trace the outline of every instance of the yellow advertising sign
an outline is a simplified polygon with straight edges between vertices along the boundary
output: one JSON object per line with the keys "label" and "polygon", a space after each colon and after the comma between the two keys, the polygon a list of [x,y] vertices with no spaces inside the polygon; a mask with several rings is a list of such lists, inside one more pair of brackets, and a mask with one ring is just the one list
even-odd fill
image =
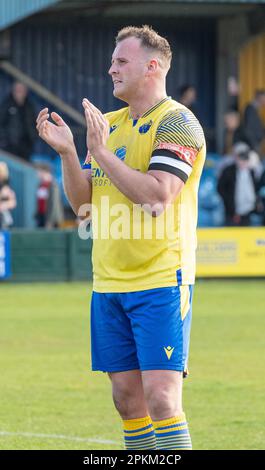
{"label": "yellow advertising sign", "polygon": [[232,228],[210,228],[197,230],[198,241],[197,256],[197,276],[208,277],[236,276],[240,277],[257,276],[265,276],[265,227],[242,227],[234,227]]}

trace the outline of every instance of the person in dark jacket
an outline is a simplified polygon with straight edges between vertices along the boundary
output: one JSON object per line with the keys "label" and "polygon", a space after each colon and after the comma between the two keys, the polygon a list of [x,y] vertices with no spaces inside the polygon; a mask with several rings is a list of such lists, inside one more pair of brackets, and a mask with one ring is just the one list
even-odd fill
{"label": "person in dark jacket", "polygon": [[260,211],[262,215],[262,225],[265,226],[265,170],[264,170],[260,178],[258,185],[258,193],[259,197]]}
{"label": "person in dark jacket", "polygon": [[226,218],[225,223],[228,226],[246,226],[250,225],[250,215],[256,210],[257,202],[257,182],[255,174],[251,167],[250,158],[250,148],[247,144],[240,142],[234,145],[233,151],[235,162],[225,167],[219,178],[217,188],[223,200]]}
{"label": "person in dark jacket", "polygon": [[33,106],[28,96],[28,90],[26,86],[19,82],[14,82],[10,95],[8,95],[0,105],[0,148],[8,152],[27,160],[28,161],[33,150],[34,142],[36,138],[35,124],[36,116]]}
{"label": "person in dark jacket", "polygon": [[255,150],[259,155],[261,152],[261,145],[263,140],[265,136],[265,131],[263,123],[259,113],[261,109],[265,107],[265,89],[263,90],[257,90],[255,94],[254,100],[246,106],[243,117],[243,125],[244,139],[248,144],[252,150]]}

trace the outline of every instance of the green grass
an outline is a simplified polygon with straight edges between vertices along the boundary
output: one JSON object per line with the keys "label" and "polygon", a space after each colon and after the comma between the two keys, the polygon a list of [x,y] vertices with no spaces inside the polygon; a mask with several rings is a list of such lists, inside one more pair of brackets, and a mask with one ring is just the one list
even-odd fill
{"label": "green grass", "polygon": [[[91,287],[84,283],[67,284],[1,284],[0,288],[0,449],[122,449],[122,425],[112,403],[110,384],[106,374],[90,372],[89,341],[89,304]],[[265,393],[264,353],[265,349],[265,281],[198,281],[195,291],[190,357],[190,376],[184,383],[184,402],[192,436],[194,449],[264,449],[265,435],[264,429],[265,415],[264,397]],[[21,433],[56,435],[88,439],[86,442],[62,438],[27,436]],[[111,440],[116,444],[96,443],[89,439]],[[9,431],[10,435],[1,434]]]}

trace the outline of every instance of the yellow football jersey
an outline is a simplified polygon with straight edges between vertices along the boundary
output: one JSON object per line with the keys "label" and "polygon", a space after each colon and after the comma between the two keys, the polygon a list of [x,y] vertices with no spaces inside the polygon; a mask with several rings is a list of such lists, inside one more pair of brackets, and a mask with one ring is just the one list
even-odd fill
{"label": "yellow football jersey", "polygon": [[[169,286],[193,284],[195,279],[195,264],[198,187],[206,152],[204,135],[198,120],[189,110],[179,103],[167,97],[146,112],[137,120],[132,120],[128,107],[106,114],[110,124],[110,134],[107,144],[108,149],[130,167],[145,173],[149,170],[157,170],[170,172],[183,180],[185,185],[173,204],[157,217],[153,217],[139,206],[134,204],[114,186],[108,177],[101,169],[95,160],[91,158],[92,183],[93,279],[93,287],[96,292],[129,292]],[[83,167],[87,168],[86,161]]]}

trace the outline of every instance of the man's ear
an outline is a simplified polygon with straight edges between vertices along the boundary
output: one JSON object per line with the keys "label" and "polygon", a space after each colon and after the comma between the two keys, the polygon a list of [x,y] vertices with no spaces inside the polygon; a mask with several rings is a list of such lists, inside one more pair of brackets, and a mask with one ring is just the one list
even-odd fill
{"label": "man's ear", "polygon": [[156,71],[159,65],[157,59],[151,59],[148,63],[148,72],[152,72],[151,73]]}

